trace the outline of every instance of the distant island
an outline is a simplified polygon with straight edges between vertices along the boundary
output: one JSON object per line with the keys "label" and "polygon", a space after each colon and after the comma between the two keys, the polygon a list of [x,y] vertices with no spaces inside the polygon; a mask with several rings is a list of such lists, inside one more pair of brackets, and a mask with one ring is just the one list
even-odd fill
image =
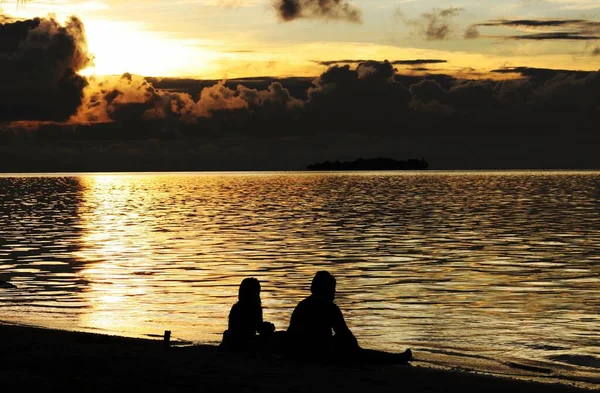
{"label": "distant island", "polygon": [[308,165],[306,170],[313,171],[337,171],[382,170],[424,170],[428,169],[428,163],[423,159],[409,159],[405,161],[401,160],[397,160],[390,158],[381,158],[364,159],[362,158],[352,161],[347,161],[343,162],[337,161],[333,162],[327,161],[319,163]]}

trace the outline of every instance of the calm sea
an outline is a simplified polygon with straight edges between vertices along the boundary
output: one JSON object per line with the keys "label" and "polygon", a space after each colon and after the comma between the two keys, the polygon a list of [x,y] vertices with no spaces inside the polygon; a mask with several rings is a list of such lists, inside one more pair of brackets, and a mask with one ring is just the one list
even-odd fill
{"label": "calm sea", "polygon": [[159,335],[169,329],[176,340],[218,343],[242,278],[253,276],[261,280],[264,315],[280,329],[286,329],[294,306],[309,293],[310,280],[316,271],[325,269],[337,276],[337,302],[362,346],[402,352],[408,346],[424,364],[546,379],[579,380],[600,384],[600,172],[446,172],[274,173],[223,173],[4,175],[0,177],[0,279],[13,283],[15,288],[0,288],[1,321],[134,336]]}

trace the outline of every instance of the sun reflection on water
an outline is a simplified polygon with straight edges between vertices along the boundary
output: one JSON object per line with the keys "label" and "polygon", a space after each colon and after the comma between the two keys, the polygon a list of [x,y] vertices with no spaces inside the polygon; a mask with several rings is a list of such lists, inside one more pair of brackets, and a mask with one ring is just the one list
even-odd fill
{"label": "sun reflection on water", "polygon": [[128,202],[132,195],[128,187],[132,179],[125,176],[98,175],[83,177],[84,199],[81,205],[83,235],[81,239],[81,250],[76,254],[84,267],[79,273],[89,283],[85,295],[90,301],[91,306],[80,318],[82,327],[112,331],[122,331],[137,334],[144,333],[143,320],[146,313],[145,302],[137,300],[146,296],[148,283],[143,276],[130,276],[131,270],[139,269],[139,262],[144,262],[126,256],[144,255],[147,250],[150,231],[143,221],[138,221],[139,215],[137,211],[123,210],[122,206]]}
{"label": "sun reflection on water", "polygon": [[[238,270],[254,271],[258,267],[254,264],[225,266],[207,261],[201,266],[199,258],[190,253],[190,249],[198,250],[197,255],[210,255],[218,252],[218,248],[228,243],[228,234],[211,233],[209,237],[204,236],[201,225],[194,224],[204,222],[211,214],[210,209],[204,209],[202,204],[194,203],[192,209],[185,208],[188,195],[179,200],[164,184],[164,177],[149,175],[140,183],[140,176],[114,175],[91,175],[83,178],[84,199],[80,206],[83,232],[80,251],[76,254],[84,268],[79,272],[89,284],[85,294],[92,306],[81,316],[81,325],[87,328],[100,329],[137,335],[158,334],[174,325],[189,327],[192,331],[179,331],[179,337],[187,339],[198,335],[193,329],[203,330],[205,336],[214,332],[214,322],[226,320],[228,306],[214,303],[214,296],[233,297],[237,291],[221,289],[237,287],[239,274],[227,274]],[[219,282],[214,288],[210,288],[210,280]],[[197,242],[203,244],[199,252]]]}

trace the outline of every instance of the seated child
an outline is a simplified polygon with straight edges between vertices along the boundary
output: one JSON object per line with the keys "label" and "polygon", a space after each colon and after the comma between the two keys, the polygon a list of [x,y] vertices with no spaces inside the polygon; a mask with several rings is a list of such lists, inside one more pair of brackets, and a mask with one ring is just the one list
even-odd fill
{"label": "seated child", "polygon": [[257,278],[245,278],[240,285],[238,296],[238,302],[232,306],[228,320],[228,329],[224,332],[222,341],[220,345],[221,350],[240,352],[248,351],[252,352],[258,350],[259,342],[259,337],[272,334],[275,330],[275,325],[269,322],[263,321],[263,317],[260,294],[261,287]]}

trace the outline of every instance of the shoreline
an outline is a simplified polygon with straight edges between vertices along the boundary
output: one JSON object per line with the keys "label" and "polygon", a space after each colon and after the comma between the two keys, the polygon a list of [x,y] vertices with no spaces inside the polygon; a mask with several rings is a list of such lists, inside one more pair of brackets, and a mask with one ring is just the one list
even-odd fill
{"label": "shoreline", "polygon": [[204,391],[217,392],[224,391],[296,392],[326,391],[336,393],[409,390],[413,393],[428,392],[479,392],[484,390],[488,393],[512,391],[539,393],[584,393],[593,390],[565,384],[547,383],[455,370],[448,370],[419,366],[371,366],[361,365],[343,366],[292,362],[281,358],[222,353],[213,345],[173,346],[166,348],[162,340],[135,338],[0,323],[0,387],[52,389],[87,391]]}

